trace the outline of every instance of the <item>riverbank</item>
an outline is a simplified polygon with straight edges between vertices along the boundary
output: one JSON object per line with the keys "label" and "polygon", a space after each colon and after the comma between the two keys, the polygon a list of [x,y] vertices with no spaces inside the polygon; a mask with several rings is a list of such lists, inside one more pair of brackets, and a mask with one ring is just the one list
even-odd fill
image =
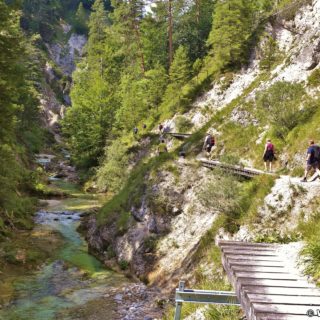
{"label": "riverbank", "polygon": [[0,320],[10,320],[31,319],[35,320],[52,319],[78,320],[123,319],[129,320],[138,319],[160,319],[162,309],[155,301],[160,292],[128,278],[123,274],[108,269],[104,264],[88,253],[87,245],[81,234],[77,231],[82,218],[89,211],[99,207],[105,200],[105,196],[88,193],[84,193],[78,185],[65,179],[52,179],[46,189],[68,195],[68,197],[39,200],[40,207],[34,217],[34,226],[31,230],[17,231],[13,239],[0,245],[1,249],[0,254],[7,259],[1,259],[0,268]]}

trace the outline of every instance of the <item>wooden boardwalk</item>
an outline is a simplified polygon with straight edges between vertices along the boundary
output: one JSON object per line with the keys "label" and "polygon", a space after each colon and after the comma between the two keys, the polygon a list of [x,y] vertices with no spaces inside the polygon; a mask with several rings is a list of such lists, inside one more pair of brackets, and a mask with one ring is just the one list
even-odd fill
{"label": "wooden boardwalk", "polygon": [[164,134],[167,134],[178,139],[185,139],[191,136],[191,134],[183,133],[178,133],[168,132],[164,132]]}
{"label": "wooden boardwalk", "polygon": [[228,277],[234,288],[239,300],[248,320],[282,320],[286,319],[305,320],[311,317],[318,320],[320,316],[320,289],[309,283],[303,278],[292,272],[292,268],[288,266],[286,259],[279,254],[279,249],[281,245],[271,244],[238,242],[221,240],[218,244],[222,252],[222,261]]}
{"label": "wooden boardwalk", "polygon": [[245,167],[237,165],[225,164],[217,160],[213,160],[201,159],[199,161],[201,162],[203,166],[211,169],[215,168],[219,168],[230,173],[250,178],[252,178],[259,175],[266,174],[270,174],[263,171],[252,168]]}

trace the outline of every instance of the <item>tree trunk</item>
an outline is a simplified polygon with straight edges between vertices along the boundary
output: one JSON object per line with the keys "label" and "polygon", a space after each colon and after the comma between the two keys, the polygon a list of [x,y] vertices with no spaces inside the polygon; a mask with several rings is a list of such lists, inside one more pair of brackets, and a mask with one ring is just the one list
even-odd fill
{"label": "tree trunk", "polygon": [[171,66],[173,59],[173,38],[172,40],[173,34],[173,25],[172,8],[172,4],[173,0],[168,0],[168,28],[169,46],[169,67]]}
{"label": "tree trunk", "polygon": [[[137,43],[138,49],[138,54],[140,57],[140,62],[141,70],[144,75],[145,71],[145,61],[142,43],[141,40],[139,21],[139,10],[137,10],[137,2],[134,0],[132,0],[131,3],[131,12],[132,28],[134,32]],[[143,2],[142,5],[143,7]]]}
{"label": "tree trunk", "polygon": [[200,22],[200,10],[201,0],[195,0],[196,8],[196,20],[198,26]]}

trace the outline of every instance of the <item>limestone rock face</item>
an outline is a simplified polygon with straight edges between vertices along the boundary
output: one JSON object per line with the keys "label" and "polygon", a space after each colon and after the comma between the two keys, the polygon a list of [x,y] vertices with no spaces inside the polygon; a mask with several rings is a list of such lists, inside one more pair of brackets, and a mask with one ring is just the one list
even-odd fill
{"label": "limestone rock face", "polygon": [[[197,194],[201,184],[205,183],[208,170],[201,168],[196,168],[188,166],[181,160],[174,163],[178,171],[176,174],[166,170],[157,173],[153,179],[148,178],[146,192],[141,198],[140,205],[131,207],[131,221],[129,229],[123,234],[117,233],[116,226],[111,224],[99,227],[94,217],[91,217],[87,223],[87,238],[91,252],[102,253],[111,247],[115,254],[118,262],[127,261],[130,265],[131,271],[141,278],[147,277],[153,283],[160,283],[165,286],[173,279],[170,285],[174,285],[179,275],[184,273],[190,266],[191,257],[201,238],[210,228],[216,217],[215,209],[208,210],[202,206],[197,198]],[[109,260],[106,252],[102,259]]]}
{"label": "limestone rock face", "polygon": [[64,73],[70,76],[75,69],[75,63],[76,59],[81,57],[83,48],[87,41],[87,38],[83,35],[72,33],[67,43],[63,45],[64,44],[56,43],[51,45],[47,44],[48,51],[55,62],[59,66],[60,66]]}
{"label": "limestone rock face", "polygon": [[[64,117],[67,106],[71,106],[71,100],[69,94],[72,81],[72,73],[75,69],[76,62],[82,55],[84,46],[87,41],[86,36],[73,33],[69,37],[68,33],[71,31],[71,26],[67,24],[62,24],[61,26],[68,40],[64,43],[58,43],[46,44],[51,61],[47,61],[43,69],[44,77],[47,80],[41,86],[40,108],[43,114],[42,118],[44,126],[52,132],[59,143],[60,139],[60,128],[57,122]],[[54,67],[54,63],[58,66],[66,79],[62,81],[62,75],[57,73]],[[59,91],[58,95],[61,95],[62,99],[58,97],[57,90]]]}

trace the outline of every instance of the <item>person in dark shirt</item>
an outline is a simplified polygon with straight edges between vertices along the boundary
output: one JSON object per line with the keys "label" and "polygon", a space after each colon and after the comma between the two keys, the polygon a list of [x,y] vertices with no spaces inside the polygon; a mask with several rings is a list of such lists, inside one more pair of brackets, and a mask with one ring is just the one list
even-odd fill
{"label": "person in dark shirt", "polygon": [[318,153],[319,153],[317,148],[319,148],[320,147],[316,146],[313,140],[310,140],[309,142],[309,146],[307,150],[306,167],[303,179],[302,178],[302,182],[306,182],[307,180],[307,176],[309,172],[309,171],[313,169],[316,173],[320,174],[319,165]]}
{"label": "person in dark shirt", "polygon": [[267,141],[264,149],[263,158],[265,167],[265,171],[268,171],[268,163],[269,165],[269,171],[272,172],[272,163],[275,159],[275,154],[274,145],[272,144],[270,139],[267,139]]}

